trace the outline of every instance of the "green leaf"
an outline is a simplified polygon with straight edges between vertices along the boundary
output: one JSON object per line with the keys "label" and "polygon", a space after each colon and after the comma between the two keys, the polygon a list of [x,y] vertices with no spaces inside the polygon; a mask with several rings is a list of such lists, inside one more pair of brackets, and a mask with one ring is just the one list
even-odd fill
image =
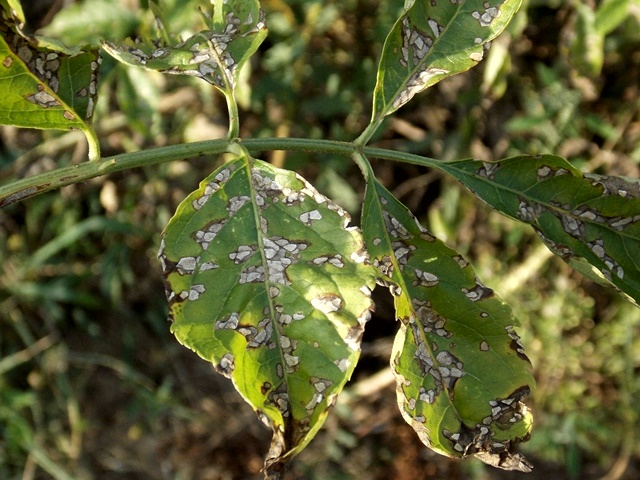
{"label": "green leaf", "polygon": [[550,249],[580,271],[597,281],[613,285],[638,306],[640,299],[640,180],[582,173],[560,157],[549,155],[536,156],[519,156],[495,162],[482,162],[474,160],[465,160],[443,163],[442,169],[454,176],[489,205],[509,217],[531,224]]}
{"label": "green leaf", "polygon": [[101,60],[97,50],[85,51],[78,49],[66,49],[47,40],[23,35],[14,21],[7,12],[2,12],[3,20],[0,24],[0,89],[3,93],[0,99],[0,124],[12,125],[20,127],[47,129],[81,129],[88,138],[91,159],[99,158],[99,143],[90,125],[97,94],[97,76]]}
{"label": "green leaf", "polygon": [[14,21],[20,25],[25,24],[25,16],[21,4],[20,0],[0,0],[0,7],[12,17]]}
{"label": "green leaf", "polygon": [[518,324],[509,307],[477,278],[471,266],[460,255],[427,232],[412,214],[375,179],[368,182],[363,213],[363,229],[370,256],[382,275],[387,278],[395,300],[396,315],[402,324],[395,340],[391,360],[391,367],[396,377],[399,409],[405,419],[416,431],[423,443],[440,454],[461,458],[474,455],[490,465],[506,469],[529,471],[531,467],[522,456],[512,452],[517,443],[528,440],[533,417],[521,400],[532,391],[534,384],[529,361],[514,329]]}
{"label": "green leaf", "polygon": [[39,33],[51,37],[59,38],[68,45],[87,44],[94,46],[99,46],[102,39],[122,39],[131,34],[139,26],[140,20],[135,10],[119,6],[115,9],[113,0],[84,0],[86,1],[73,3],[67,6],[55,15],[51,23],[40,29]]}
{"label": "green leaf", "polygon": [[202,182],[199,189],[185,199],[166,228],[159,256],[165,273],[173,333],[180,342],[214,364],[218,372],[232,379],[236,388],[273,432],[271,448],[265,463],[266,472],[282,469],[315,435],[357,363],[364,324],[370,316],[370,293],[375,283],[375,269],[367,264],[361,236],[356,227],[347,227],[349,216],[296,174],[244,155],[222,166]]}
{"label": "green leaf", "polygon": [[589,77],[594,77],[600,74],[604,60],[604,45],[605,35],[596,29],[596,14],[592,8],[586,4],[576,3],[576,18],[574,31],[575,31],[569,45],[569,49],[571,53],[571,59],[580,73]]}
{"label": "green leaf", "polygon": [[416,94],[446,77],[468,70],[480,61],[489,42],[502,32],[518,9],[522,0],[417,0],[406,2],[405,11],[395,24],[386,39],[378,70],[377,83],[374,93],[373,121],[390,114],[406,103]]}
{"label": "green leaf", "polygon": [[[103,48],[110,54],[123,63],[171,74],[189,75],[204,79],[227,94],[236,86],[241,68],[248,58],[255,52],[266,36],[267,32],[263,12],[260,8],[258,0],[229,0],[224,2],[216,1],[213,18],[205,16],[209,28],[199,32],[183,41],[174,38],[161,27],[162,40],[123,43],[103,42]],[[154,6],[154,13],[159,14],[159,10]]]}
{"label": "green leaf", "polygon": [[602,0],[599,4],[596,14],[595,23],[595,27],[598,33],[602,35],[606,35],[610,33],[621,24],[629,17],[631,2],[630,0]]}

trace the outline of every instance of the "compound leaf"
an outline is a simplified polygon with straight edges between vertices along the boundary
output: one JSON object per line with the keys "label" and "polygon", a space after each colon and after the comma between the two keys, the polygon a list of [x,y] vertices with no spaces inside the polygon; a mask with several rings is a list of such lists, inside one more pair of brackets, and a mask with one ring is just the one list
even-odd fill
{"label": "compound leaf", "polygon": [[97,76],[101,60],[97,50],[83,51],[79,49],[68,49],[61,45],[38,37],[30,37],[23,34],[20,29],[21,17],[15,18],[19,13],[12,9],[13,15],[7,10],[2,11],[2,21],[0,25],[0,90],[4,93],[0,97],[0,124],[12,125],[20,127],[47,129],[81,129],[88,138],[91,159],[99,159],[99,143],[90,125],[97,94]]}
{"label": "compound leaf", "polygon": [[562,158],[551,155],[536,156],[520,156],[493,162],[466,160],[442,163],[441,168],[454,176],[486,203],[507,216],[531,224],[550,249],[582,273],[599,282],[614,286],[636,305],[640,304],[640,180],[583,173]]}
{"label": "compound leaf", "polygon": [[214,364],[217,371],[231,379],[236,388],[273,432],[271,448],[265,463],[266,472],[279,471],[314,437],[356,365],[364,324],[370,316],[371,303],[370,294],[375,282],[375,269],[367,263],[361,233],[354,227],[347,227],[349,215],[317,191],[296,173],[276,168],[267,163],[243,155],[222,166],[202,182],[199,189],[188,196],[180,205],[165,230],[159,255],[166,279],[173,333],[180,342]]}
{"label": "compound leaf", "polygon": [[476,277],[472,268],[460,255],[427,232],[412,214],[375,179],[370,179],[367,186],[363,215],[363,230],[370,257],[388,283],[395,300],[396,316],[402,322],[392,350],[391,367],[397,380],[397,393],[399,408],[406,421],[414,428],[425,445],[443,455],[461,458],[474,455],[487,463],[504,469],[528,471],[532,468],[523,457],[512,450],[515,445],[528,439],[533,417],[522,401],[531,391],[534,385],[529,361],[514,329],[518,324],[509,307]]}
{"label": "compound leaf", "polygon": [[[189,75],[204,79],[228,95],[235,87],[242,66],[257,49],[267,35],[264,13],[260,8],[258,0],[216,0],[212,18],[204,15],[209,28],[199,32],[183,41],[174,38],[161,27],[162,40],[124,44],[105,41],[102,46],[107,52],[123,63],[171,74]],[[159,9],[151,2],[155,15],[160,15]]]}
{"label": "compound leaf", "polygon": [[406,2],[405,10],[386,38],[378,70],[374,99],[372,122],[393,112],[409,101],[413,96],[446,77],[468,70],[480,61],[489,42],[502,32],[518,9],[522,0],[417,0]]}

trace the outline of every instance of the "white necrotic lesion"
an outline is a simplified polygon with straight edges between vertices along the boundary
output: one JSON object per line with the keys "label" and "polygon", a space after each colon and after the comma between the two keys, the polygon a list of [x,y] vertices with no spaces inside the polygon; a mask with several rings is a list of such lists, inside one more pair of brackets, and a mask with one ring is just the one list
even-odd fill
{"label": "white necrotic lesion", "polygon": [[491,6],[489,2],[485,2],[483,6],[485,7],[485,11],[474,11],[472,14],[473,18],[477,19],[482,27],[486,27],[490,26],[494,19],[499,17],[502,14],[499,8],[495,6]]}
{"label": "white necrotic lesion", "polygon": [[229,254],[229,258],[234,261],[235,264],[239,264],[244,262],[250,258],[256,250],[255,246],[249,245],[240,245],[237,250]]}

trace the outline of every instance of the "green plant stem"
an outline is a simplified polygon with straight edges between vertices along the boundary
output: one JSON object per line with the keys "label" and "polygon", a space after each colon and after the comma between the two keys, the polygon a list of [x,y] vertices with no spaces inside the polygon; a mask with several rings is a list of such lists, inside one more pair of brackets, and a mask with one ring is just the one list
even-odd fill
{"label": "green plant stem", "polygon": [[88,144],[88,156],[90,161],[95,161],[100,159],[100,146],[98,138],[96,132],[92,128],[88,128],[84,131]]}
{"label": "green plant stem", "polygon": [[374,174],[372,167],[370,163],[364,154],[360,151],[354,151],[351,156],[354,161],[360,169],[366,182],[368,183],[370,179]]}
{"label": "green plant stem", "polygon": [[372,118],[368,126],[362,133],[354,142],[354,144],[363,147],[369,142],[382,123],[385,117],[382,115],[380,115],[376,118]]}
{"label": "green plant stem", "polygon": [[361,152],[367,157],[372,157],[415,164],[428,167],[440,168],[443,162],[430,158],[408,153],[372,147],[360,147],[354,143],[324,140],[289,138],[254,138],[250,139],[230,141],[226,139],[219,139],[168,146],[117,155],[99,160],[61,168],[15,181],[0,187],[0,208],[31,197],[72,184],[119,171],[193,157],[220,154],[231,150],[231,144],[236,143],[253,152],[280,150],[330,153],[338,155],[350,156],[356,152]]}
{"label": "green plant stem", "polygon": [[228,92],[225,92],[226,101],[228,109],[229,125],[229,130],[227,135],[227,139],[232,140],[238,138],[239,134],[239,116],[237,104],[233,90],[230,89]]}

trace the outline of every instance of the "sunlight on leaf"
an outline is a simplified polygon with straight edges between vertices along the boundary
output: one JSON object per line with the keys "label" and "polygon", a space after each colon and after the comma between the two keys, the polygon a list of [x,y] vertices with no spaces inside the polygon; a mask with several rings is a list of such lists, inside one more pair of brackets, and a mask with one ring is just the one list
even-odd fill
{"label": "sunlight on leaf", "polygon": [[583,173],[561,158],[551,155],[515,157],[495,162],[465,160],[442,163],[441,168],[455,177],[490,206],[509,217],[531,224],[550,249],[582,273],[599,282],[614,286],[636,305],[640,302],[640,180]]}
{"label": "sunlight on leaf", "polygon": [[12,17],[14,21],[20,25],[25,24],[25,16],[21,4],[20,0],[0,0],[0,7]]}
{"label": "sunlight on leaf", "polygon": [[20,31],[19,25],[22,21],[21,17],[15,18],[6,11],[2,11],[3,20],[0,24],[0,89],[3,93],[0,97],[0,124],[31,128],[48,129],[81,129],[88,138],[91,160],[99,158],[99,144],[94,132],[89,125],[93,114],[97,94],[97,76],[101,61],[97,50],[85,51],[78,49],[68,49],[52,40],[38,37],[28,37]]}
{"label": "sunlight on leaf", "polygon": [[180,342],[214,364],[218,372],[232,379],[236,388],[273,432],[273,440],[265,464],[266,472],[280,470],[314,437],[356,365],[365,322],[369,319],[372,305],[370,294],[374,285],[375,269],[367,264],[361,234],[355,227],[348,227],[349,216],[295,173],[277,168],[245,155],[223,165],[202,182],[199,189],[185,199],[166,228],[159,256],[165,273],[173,332]]}
{"label": "sunlight on leaf", "polygon": [[486,463],[503,469],[528,471],[532,468],[521,455],[514,452],[514,446],[528,439],[532,425],[532,415],[522,401],[532,391],[534,384],[530,364],[515,329],[519,325],[509,307],[478,279],[469,263],[460,255],[427,232],[412,214],[375,179],[368,181],[363,216],[364,237],[372,260],[388,283],[394,298],[397,318],[402,322],[396,337],[391,358],[391,367],[396,377],[399,408],[404,418],[414,429],[425,445],[443,455],[461,458],[474,455]]}

